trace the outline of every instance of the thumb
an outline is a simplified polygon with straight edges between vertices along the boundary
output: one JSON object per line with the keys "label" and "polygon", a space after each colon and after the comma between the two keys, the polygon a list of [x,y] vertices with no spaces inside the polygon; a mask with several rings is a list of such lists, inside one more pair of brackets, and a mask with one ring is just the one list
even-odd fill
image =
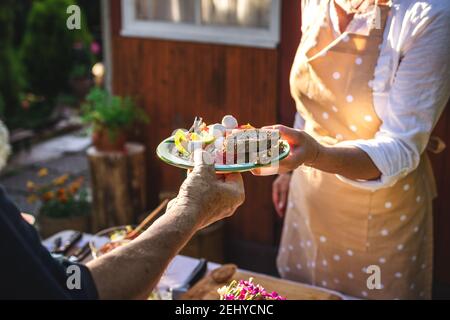
{"label": "thumb", "polygon": [[214,163],[214,157],[208,152],[200,148],[196,148],[194,151],[194,158],[193,156],[194,163],[194,167],[193,172],[198,173],[202,175],[206,174],[212,176],[216,175],[215,174]]}
{"label": "thumb", "polygon": [[287,141],[290,144],[294,144],[295,146],[298,142],[298,130],[282,125],[274,125],[270,126],[267,126],[262,128],[267,129],[278,130],[279,134],[282,139]]}
{"label": "thumb", "polygon": [[266,176],[275,175],[280,173],[280,169],[278,165],[274,166],[270,166],[257,168],[252,170],[251,173],[256,176]]}

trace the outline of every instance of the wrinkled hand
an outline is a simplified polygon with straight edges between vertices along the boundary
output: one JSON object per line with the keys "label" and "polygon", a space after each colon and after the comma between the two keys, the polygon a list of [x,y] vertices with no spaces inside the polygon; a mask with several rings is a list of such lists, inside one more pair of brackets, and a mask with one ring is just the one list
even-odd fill
{"label": "wrinkled hand", "polygon": [[198,220],[199,229],[203,228],[217,221],[233,215],[236,210],[245,200],[245,194],[242,176],[238,173],[233,173],[221,175],[216,175],[210,154],[200,150],[195,156],[195,166],[192,172],[188,173],[188,176],[181,186],[178,196],[168,204],[168,210],[174,206],[181,206],[195,215]]}
{"label": "wrinkled hand", "polygon": [[290,184],[291,178],[291,174],[280,174],[274,181],[272,187],[272,199],[273,203],[278,215],[282,218],[285,214]]}
{"label": "wrinkled hand", "polygon": [[274,129],[279,130],[280,137],[288,142],[290,146],[290,154],[280,162],[278,167],[259,168],[251,171],[255,175],[267,175],[280,174],[290,172],[298,168],[300,165],[312,163],[316,158],[320,148],[320,144],[312,137],[304,131],[290,128],[283,125],[277,125],[273,126],[263,127],[269,129]]}

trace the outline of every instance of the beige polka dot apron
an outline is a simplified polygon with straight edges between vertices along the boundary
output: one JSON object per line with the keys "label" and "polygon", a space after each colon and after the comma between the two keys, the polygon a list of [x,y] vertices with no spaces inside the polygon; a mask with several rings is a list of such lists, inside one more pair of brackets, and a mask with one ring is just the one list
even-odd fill
{"label": "beige polka dot apron", "polygon": [[[357,188],[340,180],[334,175],[310,168],[301,167],[294,171],[291,183],[285,223],[277,263],[280,274],[286,278],[339,291],[347,295],[370,299],[426,299],[431,297],[432,273],[432,200],[435,196],[434,179],[428,159],[425,154],[418,168],[391,187],[373,191]],[[291,90],[299,112],[306,121],[305,131],[326,144],[334,144],[340,141],[373,138],[381,123],[374,109],[371,86],[390,6],[378,5],[382,29],[373,28],[368,36],[345,33],[336,37],[326,14],[330,0],[323,2],[323,15],[304,31],[291,73]],[[373,265],[380,267],[380,279],[379,288],[369,289],[367,268]]]}

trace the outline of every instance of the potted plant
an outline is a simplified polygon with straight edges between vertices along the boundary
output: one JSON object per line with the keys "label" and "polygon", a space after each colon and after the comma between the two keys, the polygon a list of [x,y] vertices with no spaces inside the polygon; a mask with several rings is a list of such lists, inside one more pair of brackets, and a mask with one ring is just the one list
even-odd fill
{"label": "potted plant", "polygon": [[[30,204],[39,200],[42,204],[39,211],[38,222],[41,235],[45,238],[63,230],[68,230],[89,231],[91,206],[90,199],[87,189],[83,187],[84,177],[74,177],[68,174],[64,174],[46,183],[41,183],[33,181],[27,181],[27,188],[30,194],[27,199]],[[44,168],[38,171],[38,179],[44,179],[48,174],[48,170]]]}
{"label": "potted plant", "polygon": [[127,138],[126,131],[134,124],[138,122],[144,123],[148,123],[148,118],[144,111],[136,106],[133,100],[129,97],[112,96],[104,90],[95,86],[90,92],[86,98],[86,102],[82,107],[82,118],[85,123],[92,125],[92,138],[94,146],[100,151],[108,152],[115,151],[124,151],[125,145]]}

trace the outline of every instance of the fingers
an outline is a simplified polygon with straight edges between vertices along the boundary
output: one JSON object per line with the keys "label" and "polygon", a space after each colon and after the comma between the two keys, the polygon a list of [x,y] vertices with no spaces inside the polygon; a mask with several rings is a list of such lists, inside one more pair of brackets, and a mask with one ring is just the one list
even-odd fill
{"label": "fingers", "polygon": [[221,175],[224,177],[224,181],[227,183],[242,185],[243,185],[243,181],[242,176],[240,173],[228,173],[230,174]]}
{"label": "fingers", "polygon": [[240,173],[231,173],[223,175],[223,180],[218,180],[216,185],[220,191],[222,200],[224,201],[225,207],[234,208],[230,211],[230,215],[234,213],[235,209],[241,205],[245,200],[245,194],[244,181]]}
{"label": "fingers", "polygon": [[251,170],[251,173],[255,176],[267,176],[287,173],[292,171],[293,170],[289,168],[283,164],[284,161],[285,160],[281,161],[279,166],[273,167],[264,167],[258,168]]}
{"label": "fingers", "polygon": [[298,140],[302,137],[299,136],[299,131],[295,129],[282,125],[270,125],[272,126],[267,126],[263,127],[263,129],[267,129],[278,130],[282,139],[287,141],[289,144],[293,145],[297,145],[301,142]]}
{"label": "fingers", "polygon": [[262,127],[262,129],[277,130],[281,131],[285,131],[286,126],[278,124],[274,125],[266,126]]}
{"label": "fingers", "polygon": [[239,173],[233,173],[225,175],[225,179],[224,181],[226,186],[230,189],[236,194],[237,194],[236,200],[238,204],[239,205],[243,203],[245,199],[245,191],[243,179],[241,174]]}
{"label": "fingers", "polygon": [[279,166],[277,165],[275,166],[265,167],[257,168],[251,171],[252,174],[256,176],[266,176],[275,175],[279,173]]}
{"label": "fingers", "polygon": [[291,179],[291,175],[287,174],[281,174],[274,180],[272,188],[272,200],[277,213],[281,218],[285,215],[288,200],[289,190]]}
{"label": "fingers", "polygon": [[286,208],[287,199],[288,193],[288,189],[285,181],[280,177],[278,177],[274,182],[272,192],[272,198],[275,209],[279,217],[282,218],[284,215]]}
{"label": "fingers", "polygon": [[299,131],[295,129],[280,125],[275,127],[279,132],[280,134],[281,139],[285,140],[291,145],[292,145],[296,146],[300,144],[300,140]]}
{"label": "fingers", "polygon": [[300,164],[298,159],[302,158],[299,149],[291,149],[291,153],[284,159],[277,163],[272,166],[262,167],[251,170],[251,173],[256,176],[268,176],[272,175],[288,173],[296,169]]}
{"label": "fingers", "polygon": [[264,126],[260,128],[263,129],[269,129],[267,130],[276,129],[274,128],[278,125],[271,125],[269,126]]}
{"label": "fingers", "polygon": [[193,172],[199,173],[200,175],[204,175],[215,176],[214,163],[214,159],[210,153],[205,151],[201,149],[195,149],[194,152],[194,167]]}

